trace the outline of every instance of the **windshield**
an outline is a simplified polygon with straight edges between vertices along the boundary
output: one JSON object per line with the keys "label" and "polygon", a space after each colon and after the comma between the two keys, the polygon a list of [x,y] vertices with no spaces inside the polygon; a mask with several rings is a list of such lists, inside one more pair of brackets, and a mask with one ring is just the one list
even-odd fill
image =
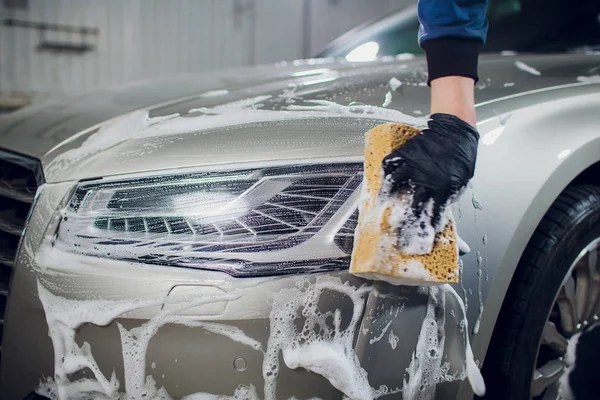
{"label": "windshield", "polygon": [[[490,24],[487,41],[482,51],[497,52],[507,50],[522,52],[557,52],[587,50],[600,50],[600,0],[491,0],[488,9],[488,17]],[[378,57],[409,53],[423,53],[417,43],[417,34],[419,25],[416,5],[392,14],[374,22],[368,23],[336,39],[321,52],[317,57],[345,57],[350,61],[369,61]]]}

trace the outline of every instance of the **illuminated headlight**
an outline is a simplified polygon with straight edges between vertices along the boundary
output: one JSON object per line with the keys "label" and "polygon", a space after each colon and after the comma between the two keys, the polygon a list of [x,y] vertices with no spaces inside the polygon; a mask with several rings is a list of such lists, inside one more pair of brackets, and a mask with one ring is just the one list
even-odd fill
{"label": "illuminated headlight", "polygon": [[163,265],[223,271],[235,276],[252,276],[342,269],[348,266],[359,194],[357,189],[362,180],[362,164],[307,165],[221,172],[213,172],[84,183],[79,185],[64,213],[54,244],[63,250],[98,257]]}

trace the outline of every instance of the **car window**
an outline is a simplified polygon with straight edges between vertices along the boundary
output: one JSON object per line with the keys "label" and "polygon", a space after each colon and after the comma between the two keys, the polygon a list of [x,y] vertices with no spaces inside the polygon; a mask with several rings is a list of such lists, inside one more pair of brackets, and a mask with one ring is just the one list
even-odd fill
{"label": "car window", "polygon": [[[600,49],[600,0],[490,0],[488,10],[488,17],[490,24],[487,41],[482,51],[497,52],[504,50],[512,50],[522,52],[555,52]],[[417,33],[419,25],[415,7],[410,16],[405,15],[390,24],[390,16],[347,34],[335,41],[318,56],[329,57],[346,57],[350,54],[349,61],[367,61],[376,57],[406,53],[423,53],[417,43]],[[358,47],[368,43],[364,50]],[[357,52],[351,54],[356,48]]]}

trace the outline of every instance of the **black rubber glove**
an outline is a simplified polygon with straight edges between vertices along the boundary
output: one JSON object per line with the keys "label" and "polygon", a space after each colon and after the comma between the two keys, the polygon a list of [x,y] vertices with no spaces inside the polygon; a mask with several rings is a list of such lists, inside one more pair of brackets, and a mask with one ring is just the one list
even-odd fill
{"label": "black rubber glove", "polygon": [[[446,206],[456,200],[474,174],[479,135],[476,129],[455,115],[439,114],[432,114],[428,122],[428,128],[410,140],[405,145],[389,154],[383,161],[384,182],[380,196],[394,196],[401,192],[412,195],[411,212],[406,213],[399,231],[399,247],[407,247],[410,243],[403,243],[403,232],[413,228],[417,230],[408,234],[418,233],[423,242],[433,243],[433,237],[427,238],[433,232],[441,232],[446,222]],[[427,249],[417,253],[428,253]]]}

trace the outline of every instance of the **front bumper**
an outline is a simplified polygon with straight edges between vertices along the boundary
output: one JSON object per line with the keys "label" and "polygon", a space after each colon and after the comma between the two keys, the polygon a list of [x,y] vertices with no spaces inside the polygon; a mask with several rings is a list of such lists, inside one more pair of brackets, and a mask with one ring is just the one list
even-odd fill
{"label": "front bumper", "polygon": [[[372,388],[389,393],[385,398],[397,398],[416,345],[428,300],[427,293],[418,289],[371,283],[349,276],[346,272],[271,278],[238,279],[222,273],[119,262],[61,253],[50,247],[48,234],[56,230],[56,213],[75,186],[71,182],[44,186],[23,240],[13,279],[4,340],[1,398],[22,399],[43,381],[47,390],[62,391],[63,395],[76,393],[82,385],[71,384],[79,380],[100,393],[124,392],[142,395],[144,391],[163,390],[175,399],[198,392],[230,396],[245,390],[263,399],[309,398],[340,399],[344,396],[323,376],[301,369],[288,369],[280,351],[284,342],[275,333],[294,325],[301,326],[309,316],[300,311],[310,308],[321,313],[323,326],[315,329],[316,335],[351,335],[350,353],[355,352]],[[463,347],[460,325],[460,307],[446,307],[445,357],[451,372],[463,368],[464,360],[459,349]],[[437,384],[436,398],[456,398],[459,382]],[[297,317],[280,322],[277,312],[286,307],[299,310]],[[271,375],[268,370],[275,362],[280,368]],[[300,338],[289,336],[291,342]]]}

